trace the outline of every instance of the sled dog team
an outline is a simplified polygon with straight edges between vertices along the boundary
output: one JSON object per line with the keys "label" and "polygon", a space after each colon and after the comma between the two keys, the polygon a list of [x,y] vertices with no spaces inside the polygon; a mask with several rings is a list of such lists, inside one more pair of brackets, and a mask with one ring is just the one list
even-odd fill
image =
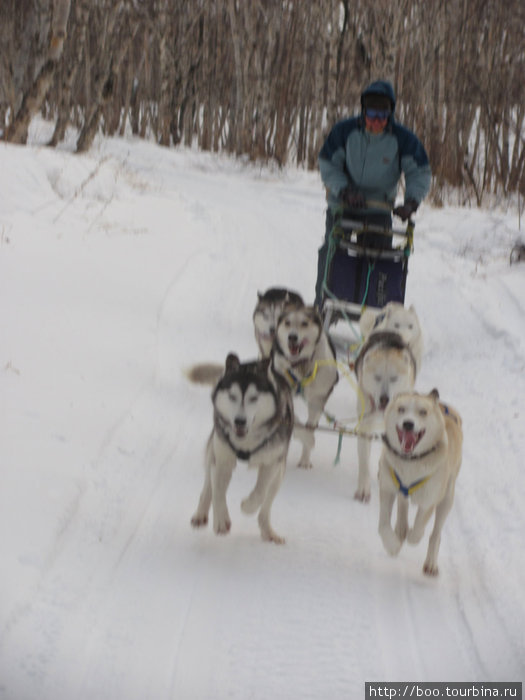
{"label": "sled dog team", "polygon": [[[258,297],[253,316],[254,330],[260,356],[258,361],[243,362],[233,353],[229,353],[224,366],[198,363],[187,371],[190,381],[212,385],[213,428],[206,447],[204,484],[196,511],[191,520],[193,527],[205,526],[212,506],[214,532],[220,535],[229,532],[231,525],[226,499],[227,489],[237,460],[243,460],[258,471],[254,489],[240,504],[244,514],[257,514],[262,539],[282,544],[285,540],[272,529],[271,507],[283,479],[292,432],[303,445],[298,467],[310,468],[315,431],[327,401],[338,379],[336,354],[316,309],[306,305],[297,293],[281,288],[272,288]],[[421,365],[423,348],[421,328],[414,308],[391,302],[382,309],[365,309],[360,320],[360,330],[364,340],[354,365],[358,387],[357,408],[362,417],[357,437],[358,475],[355,499],[364,502],[370,501],[370,459],[372,430],[381,430],[383,443],[379,464],[379,531],[385,550],[395,556],[405,540],[414,545],[422,539],[427,521],[435,514],[434,523],[423,568],[424,573],[433,576],[438,574],[437,560],[442,527],[453,503],[455,482],[461,463],[462,435],[461,418],[453,408],[440,402],[437,389],[425,396],[414,391],[415,380]],[[306,426],[295,425],[293,400],[298,393],[307,404]],[[408,523],[409,501],[418,508],[411,528]],[[397,519],[392,528],[392,510],[397,500]]]}

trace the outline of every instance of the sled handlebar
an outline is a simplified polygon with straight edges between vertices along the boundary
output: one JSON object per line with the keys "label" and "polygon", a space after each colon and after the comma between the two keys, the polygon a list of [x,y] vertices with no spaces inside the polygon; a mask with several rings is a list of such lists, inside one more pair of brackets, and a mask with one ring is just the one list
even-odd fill
{"label": "sled handlebar", "polygon": [[379,225],[369,224],[362,221],[355,220],[343,217],[340,219],[339,224],[343,230],[352,231],[359,235],[363,233],[371,233],[389,236],[395,235],[406,236],[409,224],[410,225],[414,226],[414,222],[409,219],[407,223],[407,229],[397,228],[392,227],[388,228]]}

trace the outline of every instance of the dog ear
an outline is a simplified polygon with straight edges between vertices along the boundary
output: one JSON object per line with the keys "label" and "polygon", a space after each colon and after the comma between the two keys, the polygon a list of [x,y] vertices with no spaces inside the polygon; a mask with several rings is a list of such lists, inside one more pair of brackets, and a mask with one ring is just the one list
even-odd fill
{"label": "dog ear", "polygon": [[307,306],[309,307],[305,307],[305,310],[310,319],[315,323],[321,326],[322,326],[322,320],[319,312],[316,307],[312,306]]}
{"label": "dog ear", "polygon": [[303,300],[301,296],[296,292],[289,290],[287,290],[285,299],[285,303],[287,306],[291,306],[295,308],[300,308],[305,305]]}
{"label": "dog ear", "polygon": [[304,301],[302,297],[299,293],[295,292],[293,292],[293,300],[295,304],[299,307],[303,307],[305,305]]}
{"label": "dog ear", "polygon": [[429,394],[429,396],[435,400],[439,400],[439,393],[437,388],[434,388]]}
{"label": "dog ear", "polygon": [[240,365],[240,361],[237,355],[233,353],[229,353],[226,359],[225,368],[227,373],[235,371],[239,369]]}

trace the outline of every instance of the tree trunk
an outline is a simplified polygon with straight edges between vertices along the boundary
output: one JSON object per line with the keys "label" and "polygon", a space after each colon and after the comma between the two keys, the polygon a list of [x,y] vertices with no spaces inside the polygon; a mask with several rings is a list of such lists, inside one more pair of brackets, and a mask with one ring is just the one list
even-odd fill
{"label": "tree trunk", "polygon": [[13,143],[23,144],[27,142],[28,129],[32,118],[40,109],[50,87],[55,74],[56,65],[62,54],[69,14],[71,0],[55,0],[53,7],[53,18],[47,55],[47,59],[38,74],[30,89],[24,96],[21,107],[7,133],[7,140]]}
{"label": "tree trunk", "polygon": [[55,146],[63,140],[70,118],[72,85],[78,74],[85,46],[89,14],[89,0],[77,0],[75,15],[75,40],[73,44],[74,50],[74,54],[69,60],[69,65],[62,82],[58,107],[58,114],[53,135],[48,145]]}
{"label": "tree trunk", "polygon": [[170,146],[171,118],[171,112],[170,85],[174,83],[172,77],[173,71],[173,60],[170,49],[170,42],[175,40],[170,31],[169,12],[168,13],[169,4],[168,0],[162,0],[159,4],[158,18],[159,38],[158,36],[160,71],[160,92],[158,112],[158,144],[165,146]]}
{"label": "tree trunk", "polygon": [[237,15],[236,0],[229,0],[227,5],[230,22],[232,44],[235,70],[235,82],[234,105],[233,112],[231,115],[231,150],[237,155],[242,154],[243,150],[244,110],[244,103],[245,97],[242,55],[242,42],[240,29]]}
{"label": "tree trunk", "polygon": [[77,140],[77,152],[81,153],[89,150],[96,135],[103,110],[106,105],[113,97],[122,61],[137,33],[140,25],[134,22],[130,28],[126,23],[115,31],[115,24],[119,7],[116,6],[110,24],[109,40],[106,45],[106,50],[103,60],[103,67],[93,95],[93,99],[88,116]]}

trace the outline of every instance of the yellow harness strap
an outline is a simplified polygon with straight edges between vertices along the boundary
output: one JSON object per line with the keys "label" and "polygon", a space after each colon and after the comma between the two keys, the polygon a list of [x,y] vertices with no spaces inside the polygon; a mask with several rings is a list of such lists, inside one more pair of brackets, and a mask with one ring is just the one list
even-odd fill
{"label": "yellow harness strap", "polygon": [[429,475],[415,482],[408,487],[404,485],[398,475],[392,467],[390,467],[390,473],[393,481],[396,486],[401,493],[406,497],[410,496],[413,493],[427,482],[431,475]]}
{"label": "yellow harness strap", "polygon": [[297,393],[301,393],[304,387],[311,383],[315,379],[318,369],[318,364],[316,361],[313,371],[307,376],[301,379],[295,376],[291,370],[286,370],[286,378],[291,388],[296,390]]}

